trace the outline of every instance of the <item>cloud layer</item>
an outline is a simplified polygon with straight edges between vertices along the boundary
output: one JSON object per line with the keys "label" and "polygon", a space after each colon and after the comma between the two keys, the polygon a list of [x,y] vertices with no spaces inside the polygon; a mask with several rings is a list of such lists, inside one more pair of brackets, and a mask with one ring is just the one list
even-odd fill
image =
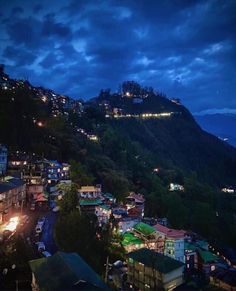
{"label": "cloud layer", "polygon": [[224,1],[220,0],[196,1],[165,0],[161,1],[129,0],[125,1],[101,0],[96,1],[82,0],[42,1],[12,0],[5,4],[0,15],[0,62],[6,64],[7,72],[17,78],[27,78],[34,84],[49,87],[59,92],[77,98],[89,98],[95,96],[101,88],[110,88],[115,91],[123,80],[135,80],[145,85],[151,86],[171,97],[179,97],[193,111],[199,111],[211,108],[236,108],[236,76],[235,72],[236,66],[235,32],[236,22],[236,1],[232,0]]}

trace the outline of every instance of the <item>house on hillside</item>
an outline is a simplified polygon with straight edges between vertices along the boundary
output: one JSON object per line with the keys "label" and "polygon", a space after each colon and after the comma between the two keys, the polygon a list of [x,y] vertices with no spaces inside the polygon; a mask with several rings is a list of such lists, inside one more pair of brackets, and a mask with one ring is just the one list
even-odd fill
{"label": "house on hillside", "polygon": [[122,239],[121,243],[124,248],[127,251],[125,252],[130,252],[138,249],[146,247],[145,246],[144,241],[140,238],[135,236],[132,232],[125,232],[122,237]]}
{"label": "house on hillside", "polygon": [[134,206],[144,208],[145,200],[145,199],[142,194],[137,194],[134,192],[130,192],[128,196],[127,196],[125,200],[126,200],[126,205],[128,209],[134,207]]}
{"label": "house on hillside", "polygon": [[133,226],[133,232],[135,235],[136,236],[143,240],[144,242],[145,247],[149,249],[153,249],[159,252],[160,253],[164,253],[164,235],[162,234],[157,233],[155,228],[149,225],[142,222],[140,222]]}
{"label": "house on hillside", "polygon": [[184,186],[179,184],[174,183],[170,183],[169,187],[169,191],[172,191],[170,192],[175,191],[184,191]]}
{"label": "house on hillside", "polygon": [[164,238],[164,254],[177,260],[183,262],[185,261],[184,245],[185,231],[181,230],[179,230],[171,229],[160,224],[156,224],[156,225],[152,227],[156,230],[157,234],[162,235]]}
{"label": "house on hillside", "polygon": [[131,231],[134,226],[135,225],[140,222],[140,219],[138,218],[124,217],[120,219],[118,223],[118,229],[120,234],[127,232],[127,231]]}
{"label": "house on hillside", "polygon": [[52,256],[38,259],[30,261],[29,263],[32,273],[32,281],[31,285],[33,291],[48,290],[56,290],[60,291],[69,290],[110,290],[102,281],[92,268],[76,253],[58,252]]}
{"label": "house on hillside", "polygon": [[184,282],[183,277],[184,267],[183,263],[149,249],[144,248],[132,252],[127,255],[128,277],[127,281],[131,288],[141,290],[173,290]]}
{"label": "house on hillside", "polygon": [[0,181],[0,224],[8,219],[11,215],[13,211],[22,208],[25,203],[26,199],[26,185],[24,181],[20,179],[11,177],[5,177],[4,181]]}
{"label": "house on hillside", "polygon": [[83,212],[90,213],[95,213],[97,207],[101,205],[102,205],[101,186],[102,185],[97,185],[95,186],[83,186],[78,190],[78,194],[80,210]]}
{"label": "house on hillside", "polygon": [[98,185],[94,186],[83,186],[78,190],[79,198],[93,199],[94,198],[101,198],[101,185]]}

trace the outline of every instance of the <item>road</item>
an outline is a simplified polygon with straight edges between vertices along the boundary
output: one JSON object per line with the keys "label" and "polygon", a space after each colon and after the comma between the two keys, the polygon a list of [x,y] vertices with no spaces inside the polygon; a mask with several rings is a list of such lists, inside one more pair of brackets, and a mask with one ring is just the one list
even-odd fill
{"label": "road", "polygon": [[45,215],[46,219],[43,229],[43,230],[40,241],[41,240],[45,244],[46,250],[52,254],[54,254],[57,250],[57,248],[54,239],[54,226],[56,221],[57,215],[57,214],[53,212],[49,212]]}

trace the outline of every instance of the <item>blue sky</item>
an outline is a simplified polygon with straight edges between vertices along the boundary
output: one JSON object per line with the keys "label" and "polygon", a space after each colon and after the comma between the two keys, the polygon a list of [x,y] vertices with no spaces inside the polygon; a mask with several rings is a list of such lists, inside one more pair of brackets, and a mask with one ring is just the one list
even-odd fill
{"label": "blue sky", "polygon": [[125,80],[134,80],[163,92],[169,97],[179,97],[186,106],[193,112],[212,109],[236,109],[236,50],[235,46],[236,38],[236,0],[212,0],[208,1],[180,0],[147,1],[143,0],[124,1],[102,0],[93,1],[85,0],[47,0],[34,1],[26,0],[10,1],[0,0],[1,9],[0,14],[0,62],[5,64],[7,73],[16,78],[27,78],[35,85],[41,85],[72,97],[86,99],[96,96],[101,88],[110,88],[116,92],[120,83]]}

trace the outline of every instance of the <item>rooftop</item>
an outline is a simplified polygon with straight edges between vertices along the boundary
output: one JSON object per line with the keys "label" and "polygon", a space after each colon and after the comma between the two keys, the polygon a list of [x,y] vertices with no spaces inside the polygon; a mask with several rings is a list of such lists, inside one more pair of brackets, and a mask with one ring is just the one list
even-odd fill
{"label": "rooftop", "polygon": [[136,231],[146,236],[153,234],[156,230],[151,226],[142,222],[138,223],[133,227],[135,231]]}
{"label": "rooftop", "polygon": [[134,236],[134,234],[129,232],[126,232],[123,236],[122,245],[125,246],[132,245],[136,245],[136,244],[138,245],[143,243],[144,242],[140,239]]}
{"label": "rooftop", "polygon": [[79,255],[75,253],[70,253],[58,252],[50,257],[33,260],[29,262],[30,267],[35,276],[36,280],[40,290],[103,290],[108,290],[107,286],[103,283],[99,277],[93,270]]}
{"label": "rooftop", "polygon": [[134,260],[134,261],[139,262],[151,268],[153,268],[160,272],[165,274],[184,266],[184,263],[180,262],[169,257],[148,249],[144,248],[132,252],[128,254],[128,257]]}
{"label": "rooftop", "polygon": [[91,206],[95,205],[94,206],[102,204],[102,203],[101,199],[97,198],[92,199],[92,198],[90,199],[80,199],[79,202],[80,206]]}
{"label": "rooftop", "polygon": [[100,188],[92,186],[82,186],[79,190],[79,192],[92,192],[100,190]]}
{"label": "rooftop", "polygon": [[5,180],[7,181],[1,181],[0,184],[0,193],[2,193],[6,192],[15,188],[17,188],[24,185],[25,184],[23,180],[16,178],[11,177],[11,178]]}
{"label": "rooftop", "polygon": [[180,238],[184,238],[185,235],[185,231],[183,230],[177,230],[169,228],[160,224],[157,224],[153,226],[155,229],[155,230],[164,234],[168,237],[177,239]]}
{"label": "rooftop", "polygon": [[203,250],[199,248],[198,247],[198,252],[200,256],[204,262],[205,263],[213,262],[219,260],[218,256],[215,255],[209,251]]}
{"label": "rooftop", "polygon": [[126,198],[133,199],[138,202],[144,203],[145,201],[144,197],[142,196],[144,195],[133,193],[135,192],[131,192]]}

